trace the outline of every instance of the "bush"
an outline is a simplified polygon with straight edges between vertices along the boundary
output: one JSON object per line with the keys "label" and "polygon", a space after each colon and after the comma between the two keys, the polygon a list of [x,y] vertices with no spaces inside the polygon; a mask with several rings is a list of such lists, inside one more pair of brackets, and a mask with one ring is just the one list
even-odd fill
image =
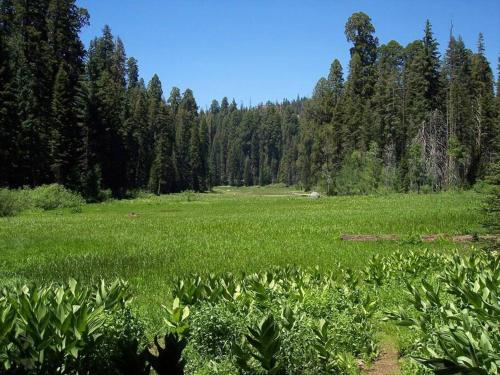
{"label": "bush", "polygon": [[[120,280],[108,286],[103,282],[93,288],[82,287],[73,279],[66,284],[37,287],[24,286],[13,290],[3,290],[0,294],[0,373],[46,374],[65,373],[77,373],[89,363],[87,356],[94,357],[89,353],[100,353],[99,348],[112,331],[108,315],[124,309],[129,300],[128,285]],[[119,320],[113,319],[121,327],[114,330],[124,332],[123,326],[128,327]],[[110,355],[114,355],[119,351],[113,348]],[[103,335],[108,330],[108,335]]]}
{"label": "bush", "polygon": [[52,184],[50,185],[43,185],[30,190],[25,190],[27,198],[30,202],[32,207],[47,210],[52,210],[60,208],[70,208],[76,211],[80,211],[82,206],[85,202],[83,198],[78,194],[73,192],[58,184]]}
{"label": "bush", "polygon": [[448,259],[445,265],[440,268],[438,280],[430,281],[423,280],[420,288],[407,283],[409,301],[413,304],[412,309],[400,309],[387,314],[387,318],[395,321],[403,327],[410,327],[416,334],[408,348],[408,354],[422,364],[436,373],[449,374],[497,374],[500,367],[500,334],[498,328],[499,316],[499,289],[498,276],[500,272],[500,262],[496,255],[484,252],[462,258],[458,256]]}
{"label": "bush", "polygon": [[102,335],[96,345],[90,346],[82,353],[82,358],[86,359],[79,362],[78,369],[78,373],[87,374],[149,374],[148,368],[144,354],[144,349],[147,345],[145,334],[144,327],[140,320],[134,316],[130,308],[127,307],[106,313],[105,320],[101,329]]}
{"label": "bush", "polygon": [[20,203],[19,198],[16,192],[6,189],[0,189],[0,217],[4,217],[13,216],[17,214],[22,208]]}
{"label": "bush", "polygon": [[[332,275],[322,277],[317,270],[305,271],[298,268],[273,268],[272,270],[239,278],[229,274],[205,277],[195,276],[178,282],[173,289],[173,296],[184,304],[189,304],[187,339],[188,345],[183,356],[191,373],[204,373],[210,368],[218,369],[235,367],[248,373],[324,374],[330,373],[349,374],[357,372],[356,360],[372,360],[376,354],[376,346],[374,340],[374,328],[370,321],[372,303],[364,291],[341,288]],[[322,322],[323,329],[319,335],[317,328]]]}

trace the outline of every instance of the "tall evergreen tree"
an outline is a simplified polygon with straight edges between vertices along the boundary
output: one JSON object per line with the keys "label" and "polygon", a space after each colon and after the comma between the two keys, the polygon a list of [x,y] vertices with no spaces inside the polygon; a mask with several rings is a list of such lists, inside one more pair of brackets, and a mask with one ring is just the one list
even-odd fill
{"label": "tall evergreen tree", "polygon": [[17,112],[14,76],[11,67],[11,60],[7,46],[7,42],[5,26],[1,23],[0,32],[0,186],[5,186],[18,187],[22,182],[22,177],[19,173],[20,151],[20,136],[17,121]]}
{"label": "tall evergreen tree", "polygon": [[469,184],[473,184],[477,177],[484,176],[487,165],[494,161],[494,156],[499,150],[498,144],[500,131],[498,123],[495,119],[494,87],[493,74],[490,66],[484,54],[485,50],[483,34],[479,33],[477,53],[472,56],[471,63],[471,102],[472,129],[471,133],[472,137],[470,144],[471,154],[471,159],[470,166],[467,177]]}
{"label": "tall evergreen tree", "polygon": [[448,129],[448,137],[449,141],[448,146],[450,156],[449,161],[448,171],[450,178],[450,183],[455,184],[465,183],[470,165],[470,159],[471,149],[473,146],[473,140],[471,76],[471,51],[465,48],[462,38],[456,39],[451,35],[448,48],[446,53],[444,70],[446,75],[447,89],[446,105]]}
{"label": "tall evergreen tree", "polygon": [[402,46],[395,41],[390,41],[387,45],[383,45],[379,49],[377,65],[377,81],[375,85],[375,92],[373,100],[373,106],[375,109],[375,121],[377,129],[375,140],[388,159],[394,159],[399,162],[405,150],[406,144],[404,117],[404,93],[403,80],[404,58],[404,50]]}
{"label": "tall evergreen tree", "polygon": [[376,75],[375,64],[377,56],[378,39],[374,35],[375,29],[369,16],[364,13],[359,12],[353,14],[348,20],[345,27],[345,34],[348,41],[354,43],[350,50],[351,58],[349,65],[349,75],[346,86],[346,90],[347,100],[345,101],[344,136],[344,148],[347,154],[356,148],[367,149],[368,141],[376,134],[376,129],[371,125],[373,122],[371,118],[371,100],[376,79]]}
{"label": "tall evergreen tree", "polygon": [[56,182],[66,186],[74,190],[79,190],[82,185],[81,176],[81,166],[83,155],[83,142],[81,129],[77,120],[77,113],[75,109],[75,97],[70,78],[62,63],[55,79],[52,102],[52,133],[50,137],[51,167]]}
{"label": "tall evergreen tree", "polygon": [[188,188],[194,189],[192,178],[190,156],[190,149],[192,132],[192,128],[194,127],[198,128],[198,108],[192,92],[189,88],[184,93],[180,102],[176,115],[175,141],[176,165],[179,190],[190,189]]}

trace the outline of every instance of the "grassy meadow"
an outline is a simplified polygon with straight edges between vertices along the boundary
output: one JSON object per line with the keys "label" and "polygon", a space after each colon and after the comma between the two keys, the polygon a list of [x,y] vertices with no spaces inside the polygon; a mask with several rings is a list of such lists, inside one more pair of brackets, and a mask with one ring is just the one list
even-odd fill
{"label": "grassy meadow", "polygon": [[[147,316],[151,330],[161,322],[160,304],[165,303],[173,278],[193,273],[250,272],[265,269],[273,265],[319,266],[321,270],[334,270],[337,264],[356,269],[366,266],[369,258],[375,254],[388,255],[397,250],[428,248],[446,251],[457,248],[468,248],[470,244],[458,244],[444,239],[431,243],[419,242],[417,236],[436,233],[465,234],[479,232],[478,194],[471,192],[448,192],[428,195],[396,194],[375,196],[329,197],[312,200],[283,187],[247,188],[219,187],[212,193],[204,194],[184,193],[159,197],[155,196],[85,205],[79,214],[66,210],[24,212],[17,217],[0,218],[0,284],[5,285],[29,282],[63,281],[73,277],[85,283],[104,278],[108,280],[120,277],[131,283],[141,315]],[[341,234],[397,234],[403,238],[399,241],[353,242],[340,240]]]}

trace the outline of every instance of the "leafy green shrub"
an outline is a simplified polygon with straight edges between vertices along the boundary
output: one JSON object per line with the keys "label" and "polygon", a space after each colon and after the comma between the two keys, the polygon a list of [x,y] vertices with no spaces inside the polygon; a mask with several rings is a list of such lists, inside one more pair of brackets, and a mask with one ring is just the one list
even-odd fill
{"label": "leafy green shrub", "polygon": [[231,352],[232,345],[246,332],[245,319],[245,314],[242,314],[240,309],[235,309],[224,303],[212,304],[204,302],[191,313],[191,328],[190,341],[197,351],[206,358],[218,359]]}
{"label": "leafy green shrub", "polygon": [[500,296],[499,289],[500,261],[495,254],[477,253],[467,257],[456,256],[448,259],[435,282],[423,280],[420,288],[407,284],[409,300],[413,306],[413,312],[401,309],[387,314],[388,318],[405,327],[411,327],[418,332],[408,353],[425,366],[437,373],[456,374],[497,374],[500,367],[500,332],[499,328],[500,316]]}
{"label": "leafy green shrub", "polygon": [[149,367],[146,363],[146,356],[144,352],[147,342],[143,326],[140,320],[134,316],[130,308],[128,306],[122,309],[106,312],[105,320],[101,329],[101,336],[95,345],[87,347],[80,356],[86,360],[79,362],[78,373],[99,374],[149,374]]}
{"label": "leafy green shrub", "polygon": [[[187,365],[193,374],[216,365],[212,363],[231,363],[245,373],[286,374],[328,374],[333,367],[337,373],[346,374],[357,373],[356,359],[372,360],[377,352],[374,337],[374,329],[370,321],[373,310],[373,303],[365,292],[341,287],[332,274],[324,276],[317,269],[305,271],[295,267],[274,268],[269,271],[236,277],[230,274],[204,277],[196,276],[177,281],[173,290],[174,296],[190,306],[189,311],[187,340],[188,345],[184,354]],[[322,362],[319,358],[319,346],[314,332],[322,318],[327,322],[332,344],[327,350],[331,356],[331,362]]]}
{"label": "leafy green shrub", "polygon": [[73,192],[58,184],[53,184],[49,185],[43,185],[32,189],[28,188],[20,190],[16,190],[0,189],[0,217],[5,216],[12,216],[25,209],[36,208],[44,210],[51,210],[61,208],[69,208],[74,212],[81,212],[82,206],[85,202],[83,198],[78,194]]}
{"label": "leafy green shrub", "polygon": [[110,327],[108,314],[124,308],[129,300],[128,287],[126,283],[118,281],[108,286],[103,282],[94,288],[81,287],[75,280],[70,280],[67,284],[32,287],[25,286],[16,290],[4,290],[0,295],[0,360],[2,371],[9,373],[47,374],[64,373],[75,373],[88,362],[86,356],[96,357],[90,353],[99,352],[98,348],[103,339],[104,326]]}
{"label": "leafy green shrub", "polygon": [[70,191],[63,186],[58,184],[53,184],[49,185],[45,185],[37,187],[31,190],[27,190],[27,198],[33,207],[45,210],[51,210],[61,208],[70,208],[76,211],[81,210],[81,206],[85,203],[84,199],[78,194]]}
{"label": "leafy green shrub", "polygon": [[246,339],[244,342],[248,343],[246,350],[237,345],[233,346],[237,363],[240,368],[251,373],[255,371],[253,366],[248,363],[252,358],[257,362],[260,369],[260,373],[272,375],[284,373],[284,365],[280,362],[279,354],[281,345],[280,328],[272,315],[268,315],[257,325],[248,327],[249,333],[245,335]]}
{"label": "leafy green shrub", "polygon": [[22,206],[18,196],[17,192],[7,189],[0,189],[0,217],[4,217],[13,216],[17,214],[22,208]]}

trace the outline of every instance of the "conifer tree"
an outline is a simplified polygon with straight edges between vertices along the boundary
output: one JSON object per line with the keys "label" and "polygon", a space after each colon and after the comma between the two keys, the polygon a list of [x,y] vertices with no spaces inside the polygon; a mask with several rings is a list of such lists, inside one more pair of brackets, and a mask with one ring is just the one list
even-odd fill
{"label": "conifer tree", "polygon": [[205,114],[203,113],[200,119],[200,127],[199,132],[200,142],[200,153],[202,165],[200,190],[212,189],[208,179],[209,173],[209,134],[207,122]]}
{"label": "conifer tree", "polygon": [[376,130],[371,124],[371,105],[370,101],[372,97],[376,76],[375,64],[377,56],[378,39],[374,35],[375,29],[369,17],[365,13],[359,12],[353,14],[348,20],[345,27],[345,34],[348,41],[354,43],[350,50],[351,58],[349,65],[349,75],[346,87],[346,94],[348,98],[345,102],[344,135],[344,149],[348,153],[354,149],[366,149],[368,146],[368,140],[375,136]]}
{"label": "conifer tree", "polygon": [[55,79],[52,102],[52,132],[50,137],[51,167],[56,182],[66,186],[74,190],[79,190],[82,182],[80,177],[81,171],[82,153],[83,149],[82,134],[76,115],[74,90],[69,76],[62,63]]}
{"label": "conifer tree", "polygon": [[189,155],[190,177],[190,186],[193,190],[198,192],[205,190],[205,185],[204,178],[205,180],[200,140],[200,130],[195,124],[191,129],[191,135],[189,147]]}
{"label": "conifer tree", "polygon": [[483,34],[479,33],[477,53],[472,56],[471,65],[471,94],[472,138],[470,143],[471,153],[471,159],[469,171],[467,177],[468,183],[472,184],[476,181],[477,177],[484,176],[485,170],[488,164],[494,161],[494,156],[498,150],[499,133],[500,129],[496,126],[495,115],[495,107],[493,86],[494,86],[492,70],[484,54],[485,50]]}
{"label": "conifer tree", "polygon": [[155,134],[154,141],[153,156],[149,179],[149,189],[159,195],[176,191],[175,180],[176,177],[173,162],[173,141],[171,133],[171,116],[165,103],[161,101],[159,105],[157,117],[157,128]]}
{"label": "conifer tree", "polygon": [[445,59],[445,65],[444,69],[446,76],[447,88],[446,103],[448,130],[448,138],[449,160],[448,171],[450,178],[449,182],[453,184],[462,184],[466,182],[466,178],[470,165],[469,155],[473,146],[472,103],[471,80],[471,52],[467,50],[461,38],[456,39],[451,35]]}
{"label": "conifer tree", "polygon": [[188,188],[194,189],[191,172],[190,153],[190,147],[193,127],[198,128],[198,108],[191,89],[187,89],[183,95],[176,114],[175,141],[176,163],[176,168],[178,175],[178,186],[180,190],[190,189]]}
{"label": "conifer tree", "polygon": [[19,167],[20,136],[17,121],[17,112],[13,73],[11,69],[11,62],[9,52],[6,45],[7,41],[3,25],[0,29],[0,186],[7,186],[16,187],[20,185],[22,178],[17,172]]}
{"label": "conifer tree", "polygon": [[373,101],[373,106],[375,109],[375,120],[377,131],[375,140],[378,144],[381,150],[386,154],[393,154],[396,161],[400,161],[406,146],[406,142],[404,125],[404,89],[403,84],[404,50],[402,46],[395,41],[390,41],[387,45],[380,46],[377,67],[378,74]]}

